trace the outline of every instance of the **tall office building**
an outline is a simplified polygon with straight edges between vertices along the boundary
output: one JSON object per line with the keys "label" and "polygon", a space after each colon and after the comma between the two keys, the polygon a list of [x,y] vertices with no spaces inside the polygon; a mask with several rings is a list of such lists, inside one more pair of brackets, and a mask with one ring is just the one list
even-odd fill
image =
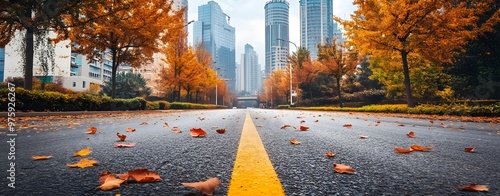
{"label": "tall office building", "polygon": [[261,88],[261,71],[260,66],[258,63],[258,56],[256,52],[252,46],[246,43],[245,48],[245,53],[241,57],[241,62],[237,70],[238,74],[238,79],[237,84],[238,83],[237,91],[240,92],[244,91],[250,95],[257,95]]}
{"label": "tall office building", "polygon": [[231,17],[224,13],[219,5],[215,1],[210,1],[206,4],[198,7],[198,20],[193,23],[193,45],[201,44],[211,54],[213,61],[213,68],[216,69],[219,77],[226,80],[228,88],[232,91],[236,91],[236,82],[235,42],[235,28],[229,24]]}
{"label": "tall office building", "polygon": [[299,0],[300,8],[300,18],[301,40],[301,46],[305,47],[309,50],[312,59],[317,59],[318,44],[325,44],[328,39],[328,43],[332,43],[334,26],[333,25],[333,0]]}
{"label": "tall office building", "polygon": [[285,0],[272,0],[267,2],[264,8],[265,10],[265,72],[267,76],[273,71],[277,69],[281,69],[286,68],[286,62],[289,52],[289,3]]}

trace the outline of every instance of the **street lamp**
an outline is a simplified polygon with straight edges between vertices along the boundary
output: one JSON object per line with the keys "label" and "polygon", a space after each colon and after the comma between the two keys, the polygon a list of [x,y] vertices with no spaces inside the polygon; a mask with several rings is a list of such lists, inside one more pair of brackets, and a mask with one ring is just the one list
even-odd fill
{"label": "street lamp", "polygon": [[[290,105],[293,105],[293,97],[292,92],[293,94],[292,85],[292,66],[290,63],[290,78],[289,76],[290,82]],[[295,43],[288,40],[280,39],[282,38],[277,38],[277,40],[288,42],[294,45],[296,49],[297,52],[298,48],[296,44]]]}

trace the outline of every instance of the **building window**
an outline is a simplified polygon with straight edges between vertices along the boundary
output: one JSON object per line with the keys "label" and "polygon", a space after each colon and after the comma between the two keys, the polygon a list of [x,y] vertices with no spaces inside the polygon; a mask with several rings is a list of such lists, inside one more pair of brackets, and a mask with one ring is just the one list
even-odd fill
{"label": "building window", "polygon": [[82,88],[86,88],[86,83],[87,82],[83,81],[82,86]]}

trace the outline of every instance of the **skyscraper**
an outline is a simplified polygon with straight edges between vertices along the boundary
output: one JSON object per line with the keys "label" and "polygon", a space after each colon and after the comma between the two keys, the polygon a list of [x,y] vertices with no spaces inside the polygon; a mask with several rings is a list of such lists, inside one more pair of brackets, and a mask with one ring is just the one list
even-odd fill
{"label": "skyscraper", "polygon": [[317,57],[318,44],[325,44],[328,39],[328,43],[332,43],[333,37],[333,0],[299,0],[300,8],[300,18],[301,40],[301,46],[309,50],[312,59],[316,59]]}
{"label": "skyscraper", "polygon": [[256,52],[252,46],[246,43],[245,48],[245,53],[241,57],[241,62],[239,66],[238,71],[239,80],[237,83],[239,84],[237,89],[239,92],[243,91],[248,93],[251,95],[257,95],[261,88],[261,71],[260,66],[258,63],[258,56]]}
{"label": "skyscraper", "polygon": [[198,7],[198,20],[193,25],[193,45],[201,44],[211,54],[213,61],[213,66],[217,71],[219,77],[226,80],[228,87],[231,91],[235,91],[236,87],[235,80],[236,76],[235,55],[235,28],[229,24],[230,17],[222,11],[221,7],[215,1],[210,1],[206,4]]}
{"label": "skyscraper", "polygon": [[277,69],[282,69],[286,67],[286,60],[289,53],[289,3],[285,0],[272,0],[267,2],[264,8],[265,10],[265,72],[267,76],[273,71]]}

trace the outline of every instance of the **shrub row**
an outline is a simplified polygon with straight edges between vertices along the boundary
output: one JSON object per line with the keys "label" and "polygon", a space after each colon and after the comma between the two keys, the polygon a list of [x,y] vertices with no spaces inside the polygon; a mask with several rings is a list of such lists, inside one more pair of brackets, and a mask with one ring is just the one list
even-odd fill
{"label": "shrub row", "polygon": [[[366,91],[357,92],[350,94],[342,94],[342,102],[345,103],[351,102],[355,102],[362,105],[373,104],[380,103],[385,98],[386,92],[385,90],[364,90]],[[302,100],[300,101],[300,105],[305,106],[315,106],[334,105],[339,104],[338,96],[334,96],[332,97],[325,97],[309,99]]]}
{"label": "shrub row", "polygon": [[227,107],[228,106],[215,105],[199,104],[195,103],[181,102],[174,102],[170,104],[170,109],[226,109]]}

